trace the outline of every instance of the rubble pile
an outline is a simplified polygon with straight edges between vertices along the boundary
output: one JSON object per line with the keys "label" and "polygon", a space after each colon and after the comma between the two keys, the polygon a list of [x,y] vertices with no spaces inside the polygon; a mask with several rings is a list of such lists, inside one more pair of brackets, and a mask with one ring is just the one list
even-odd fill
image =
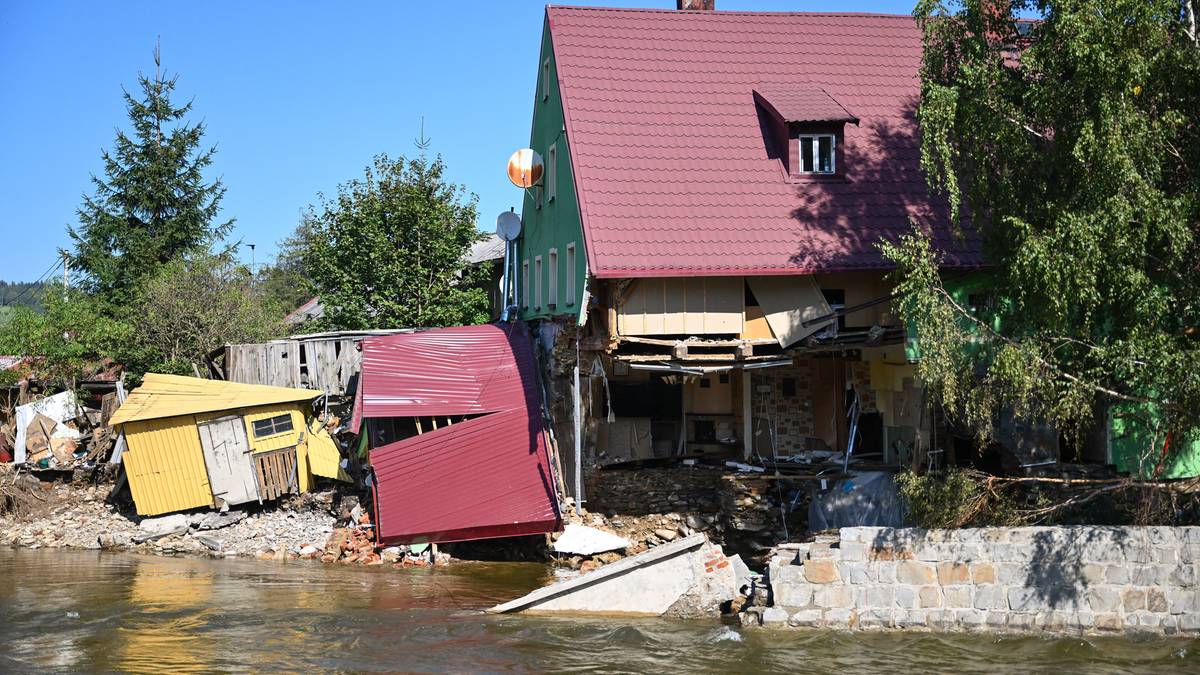
{"label": "rubble pile", "polygon": [[72,548],[118,550],[157,554],[189,554],[219,556],[252,556],[281,559],[301,557],[306,548],[314,548],[325,542],[336,523],[336,517],[328,510],[265,509],[254,512],[232,510],[224,513],[208,511],[140,519],[105,501],[112,486],[38,482],[32,487],[38,507],[36,513],[0,513],[0,544],[32,548]]}

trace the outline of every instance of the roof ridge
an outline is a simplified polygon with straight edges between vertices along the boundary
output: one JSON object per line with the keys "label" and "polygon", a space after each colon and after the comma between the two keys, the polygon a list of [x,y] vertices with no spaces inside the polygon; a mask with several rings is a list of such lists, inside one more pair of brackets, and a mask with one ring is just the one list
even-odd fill
{"label": "roof ridge", "polygon": [[659,8],[608,7],[602,6],[562,5],[548,4],[546,10],[579,10],[613,12],[646,13],[657,13],[681,16],[736,15],[767,16],[851,17],[868,17],[913,19],[912,14],[889,13],[879,12],[825,12],[726,10],[683,10]]}

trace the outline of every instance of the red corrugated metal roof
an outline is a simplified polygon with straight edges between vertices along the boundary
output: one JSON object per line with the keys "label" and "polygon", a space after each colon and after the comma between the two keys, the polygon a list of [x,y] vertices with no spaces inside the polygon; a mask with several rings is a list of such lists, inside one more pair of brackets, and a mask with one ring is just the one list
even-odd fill
{"label": "red corrugated metal roof", "polygon": [[465,326],[364,339],[361,394],[354,418],[477,415],[481,416],[371,450],[370,462],[375,474],[376,523],[379,543],[441,542],[542,533],[558,529],[559,515],[543,425],[531,336],[523,323],[504,325]]}
{"label": "red corrugated metal roof", "polygon": [[[928,195],[921,170],[915,110],[918,103],[921,33],[911,15],[760,13],[551,7],[547,9],[591,271],[599,277],[783,274],[890,267],[875,246],[881,238],[893,239],[910,230],[910,219],[934,232],[936,245],[947,253],[947,264],[972,265],[980,262],[976,240],[963,244],[952,235],[943,204]],[[790,182],[777,159],[769,158],[754,99],[754,89],[785,90],[801,82],[818,87],[861,120],[859,126],[845,126],[844,181]]]}

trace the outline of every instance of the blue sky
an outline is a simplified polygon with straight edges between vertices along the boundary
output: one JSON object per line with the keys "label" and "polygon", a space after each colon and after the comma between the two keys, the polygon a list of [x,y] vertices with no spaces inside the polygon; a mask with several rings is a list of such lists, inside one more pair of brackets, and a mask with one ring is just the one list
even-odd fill
{"label": "blue sky", "polygon": [[[65,2],[0,0],[0,234],[0,280],[33,280],[54,263],[57,249],[70,245],[66,232],[85,191],[90,192],[89,175],[101,171],[100,151],[112,145],[116,127],[126,125],[120,87],[135,89],[138,70],[153,72],[152,47],[160,35],[164,68],[179,75],[175,102],[195,99],[194,116],[207,124],[207,141],[219,147],[210,175],[222,177],[227,187],[222,216],[237,218],[233,239],[257,245],[256,261],[270,261],[277,242],[292,231],[305,207],[357,175],[376,153],[412,154],[422,115],[432,152],[444,155],[452,179],[479,195],[480,229],[492,229],[497,213],[519,204],[520,193],[507,182],[503,168],[509,154],[528,142],[544,3],[524,0],[440,2]],[[717,8],[730,10],[910,12],[914,0],[717,0]],[[674,0],[593,1],[574,4],[674,8]]]}

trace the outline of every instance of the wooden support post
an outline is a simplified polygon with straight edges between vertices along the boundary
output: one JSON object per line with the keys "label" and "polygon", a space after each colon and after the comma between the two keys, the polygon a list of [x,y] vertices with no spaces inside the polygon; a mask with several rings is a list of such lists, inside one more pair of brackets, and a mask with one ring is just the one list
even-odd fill
{"label": "wooden support post", "polygon": [[437,417],[431,416],[430,419],[431,424],[431,428],[434,430],[438,429]]}
{"label": "wooden support post", "polygon": [[741,373],[742,382],[743,448],[744,459],[748,461],[752,458],[754,445],[753,430],[753,408],[752,404],[753,386],[753,377],[751,371],[743,369]]}
{"label": "wooden support post", "polygon": [[423,434],[423,429],[420,417],[415,417],[414,419],[416,427],[417,435]]}

